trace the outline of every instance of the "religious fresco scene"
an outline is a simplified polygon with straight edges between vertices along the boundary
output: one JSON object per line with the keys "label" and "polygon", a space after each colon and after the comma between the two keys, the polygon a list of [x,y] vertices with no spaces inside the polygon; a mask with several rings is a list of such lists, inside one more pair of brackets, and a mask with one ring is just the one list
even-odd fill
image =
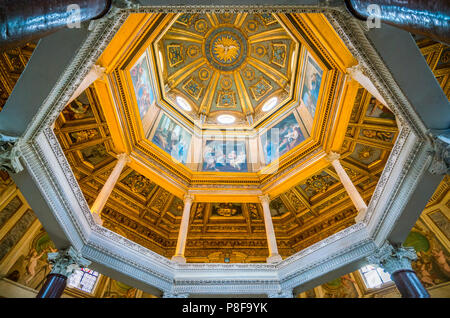
{"label": "religious fresco scene", "polygon": [[[302,14],[233,12],[215,13],[147,13],[135,18],[136,28],[119,34],[129,46],[114,44],[100,60],[111,71],[68,102],[58,115],[51,129],[67,170],[74,174],[71,182],[81,194],[77,198],[94,214],[93,208],[106,188],[109,192],[98,215],[102,232],[119,235],[128,245],[137,244],[168,262],[177,254],[181,232],[186,232],[183,254],[186,263],[200,265],[229,263],[266,264],[269,254],[268,218],[273,227],[274,239],[280,259],[293,259],[305,251],[318,246],[327,239],[357,224],[358,210],[340,175],[345,172],[364,204],[370,205],[384,174],[402,131],[395,113],[355,80],[344,79],[339,48],[334,51],[320,43],[311,26],[325,26],[326,22],[303,18]],[[52,270],[49,254],[58,252],[55,244],[20,190],[4,169],[0,172],[0,297],[35,297]],[[425,289],[434,297],[450,297],[450,178],[446,175],[406,237],[403,246],[413,248],[418,257],[411,266]],[[299,298],[396,298],[402,296],[388,274],[373,263],[294,295]],[[62,298],[156,298],[164,295],[142,290],[86,266],[78,269],[69,279]],[[0,112],[36,45],[30,43],[0,56]],[[417,44],[445,93],[450,97],[448,49],[440,43],[420,39]],[[324,158],[331,148],[339,155],[340,170]],[[108,60],[109,52],[116,52],[117,59]],[[267,203],[260,197],[264,192],[268,195]],[[123,152],[128,160],[120,165]]]}
{"label": "religious fresco scene", "polygon": [[247,155],[245,141],[224,141],[212,140],[206,142],[204,149],[203,166],[203,171],[232,172],[247,172]]}
{"label": "religious fresco scene", "polygon": [[322,79],[323,71],[313,59],[310,54],[306,54],[305,68],[303,76],[302,96],[302,100],[305,105],[313,118],[316,110]]}
{"label": "religious fresco scene", "polygon": [[288,152],[293,149],[302,142],[305,138],[300,128],[300,125],[294,114],[291,114],[272,127],[260,137],[263,150],[265,163],[269,164]]}
{"label": "religious fresco scene", "polygon": [[187,159],[188,154],[192,136],[188,131],[174,121],[169,117],[164,114],[161,119],[155,132],[152,140],[155,144],[168,153],[176,160],[185,163]]}
{"label": "religious fresco scene", "polygon": [[130,73],[139,110],[139,114],[142,119],[149,109],[151,105],[155,99],[153,91],[152,84],[150,80],[150,74],[149,70],[147,54],[144,54],[130,71]]}

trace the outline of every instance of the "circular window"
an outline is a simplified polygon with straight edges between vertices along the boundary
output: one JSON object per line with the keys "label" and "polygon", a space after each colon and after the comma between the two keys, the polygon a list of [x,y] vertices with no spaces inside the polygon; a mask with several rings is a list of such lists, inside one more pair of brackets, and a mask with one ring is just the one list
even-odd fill
{"label": "circular window", "polygon": [[266,112],[274,108],[276,105],[278,101],[278,98],[276,97],[272,97],[263,105],[262,110],[262,111]]}
{"label": "circular window", "polygon": [[187,111],[191,111],[192,109],[188,102],[183,98],[179,96],[177,96],[176,99],[177,104],[184,110]]}
{"label": "circular window", "polygon": [[235,122],[235,117],[231,115],[221,115],[217,117],[217,121],[222,124],[231,124]]}

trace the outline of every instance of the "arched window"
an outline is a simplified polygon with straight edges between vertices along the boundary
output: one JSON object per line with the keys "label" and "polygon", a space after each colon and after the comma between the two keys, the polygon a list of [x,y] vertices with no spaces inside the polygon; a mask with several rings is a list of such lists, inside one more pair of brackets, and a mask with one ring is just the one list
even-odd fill
{"label": "arched window", "polygon": [[92,293],[93,291],[99,276],[99,273],[90,269],[86,268],[80,268],[82,269],[78,270],[69,277],[68,282],[68,286],[71,287],[76,288],[89,293]]}
{"label": "arched window", "polygon": [[382,285],[391,281],[390,275],[387,273],[380,267],[373,265],[368,265],[361,268],[360,271],[364,280],[365,285],[370,289],[373,288],[377,288],[382,286]]}

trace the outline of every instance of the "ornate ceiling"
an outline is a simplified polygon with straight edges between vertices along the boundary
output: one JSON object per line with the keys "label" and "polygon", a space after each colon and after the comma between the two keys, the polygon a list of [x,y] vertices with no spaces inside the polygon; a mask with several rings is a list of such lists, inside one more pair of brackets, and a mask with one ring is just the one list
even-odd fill
{"label": "ornate ceiling", "polygon": [[[270,205],[279,251],[282,256],[286,257],[316,242],[353,224],[357,212],[330,164],[319,172],[308,176],[283,193],[272,198]],[[181,196],[174,195],[128,165],[123,171],[102,213],[104,226],[156,252],[169,258],[174,254],[183,208]],[[251,202],[206,202],[198,201],[192,207],[185,257],[190,262],[264,262],[268,252],[261,204]],[[93,203],[116,163],[113,141],[95,90],[92,86],[75,101],[66,107],[56,122],[55,131],[89,205]],[[398,133],[395,120],[392,113],[373,99],[364,89],[360,88],[354,103],[341,151],[342,164],[366,202],[370,200]]]}
{"label": "ornate ceiling", "polygon": [[[236,125],[251,126],[266,115],[262,108],[270,100],[275,101],[273,108],[277,109],[286,102],[292,99],[297,62],[299,55],[299,43],[276,16],[271,14],[224,13],[220,14],[181,14],[173,19],[152,46],[157,56],[157,70],[163,98],[190,117],[192,121],[201,120],[208,124],[218,124],[217,119],[218,115],[229,114],[236,117]],[[192,110],[188,111],[180,107],[178,97],[185,99]]]}

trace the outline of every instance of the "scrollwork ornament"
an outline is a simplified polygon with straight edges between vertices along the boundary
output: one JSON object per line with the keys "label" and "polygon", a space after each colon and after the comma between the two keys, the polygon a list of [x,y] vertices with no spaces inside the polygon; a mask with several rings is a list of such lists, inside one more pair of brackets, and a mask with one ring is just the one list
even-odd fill
{"label": "scrollwork ornament", "polygon": [[411,261],[417,260],[417,255],[413,247],[395,247],[390,244],[386,243],[376,252],[372,255],[367,258],[367,259],[371,264],[375,264],[381,267],[390,274],[400,270],[412,270]]}
{"label": "scrollwork ornament", "polygon": [[430,151],[430,155],[432,155],[433,159],[430,165],[429,170],[430,173],[436,175],[446,175],[450,173],[450,144],[445,140],[450,140],[443,136],[439,136],[433,139],[433,151]]}
{"label": "scrollwork ornament", "polygon": [[10,136],[0,133],[0,169],[3,169],[11,173],[17,173],[23,170],[23,167],[19,159],[21,155],[20,146],[20,141],[19,137]]}
{"label": "scrollwork ornament", "polygon": [[48,261],[52,267],[51,274],[60,274],[64,276],[68,277],[81,267],[87,267],[91,262],[83,258],[79,252],[72,247],[68,248],[68,249],[53,253],[48,253]]}

